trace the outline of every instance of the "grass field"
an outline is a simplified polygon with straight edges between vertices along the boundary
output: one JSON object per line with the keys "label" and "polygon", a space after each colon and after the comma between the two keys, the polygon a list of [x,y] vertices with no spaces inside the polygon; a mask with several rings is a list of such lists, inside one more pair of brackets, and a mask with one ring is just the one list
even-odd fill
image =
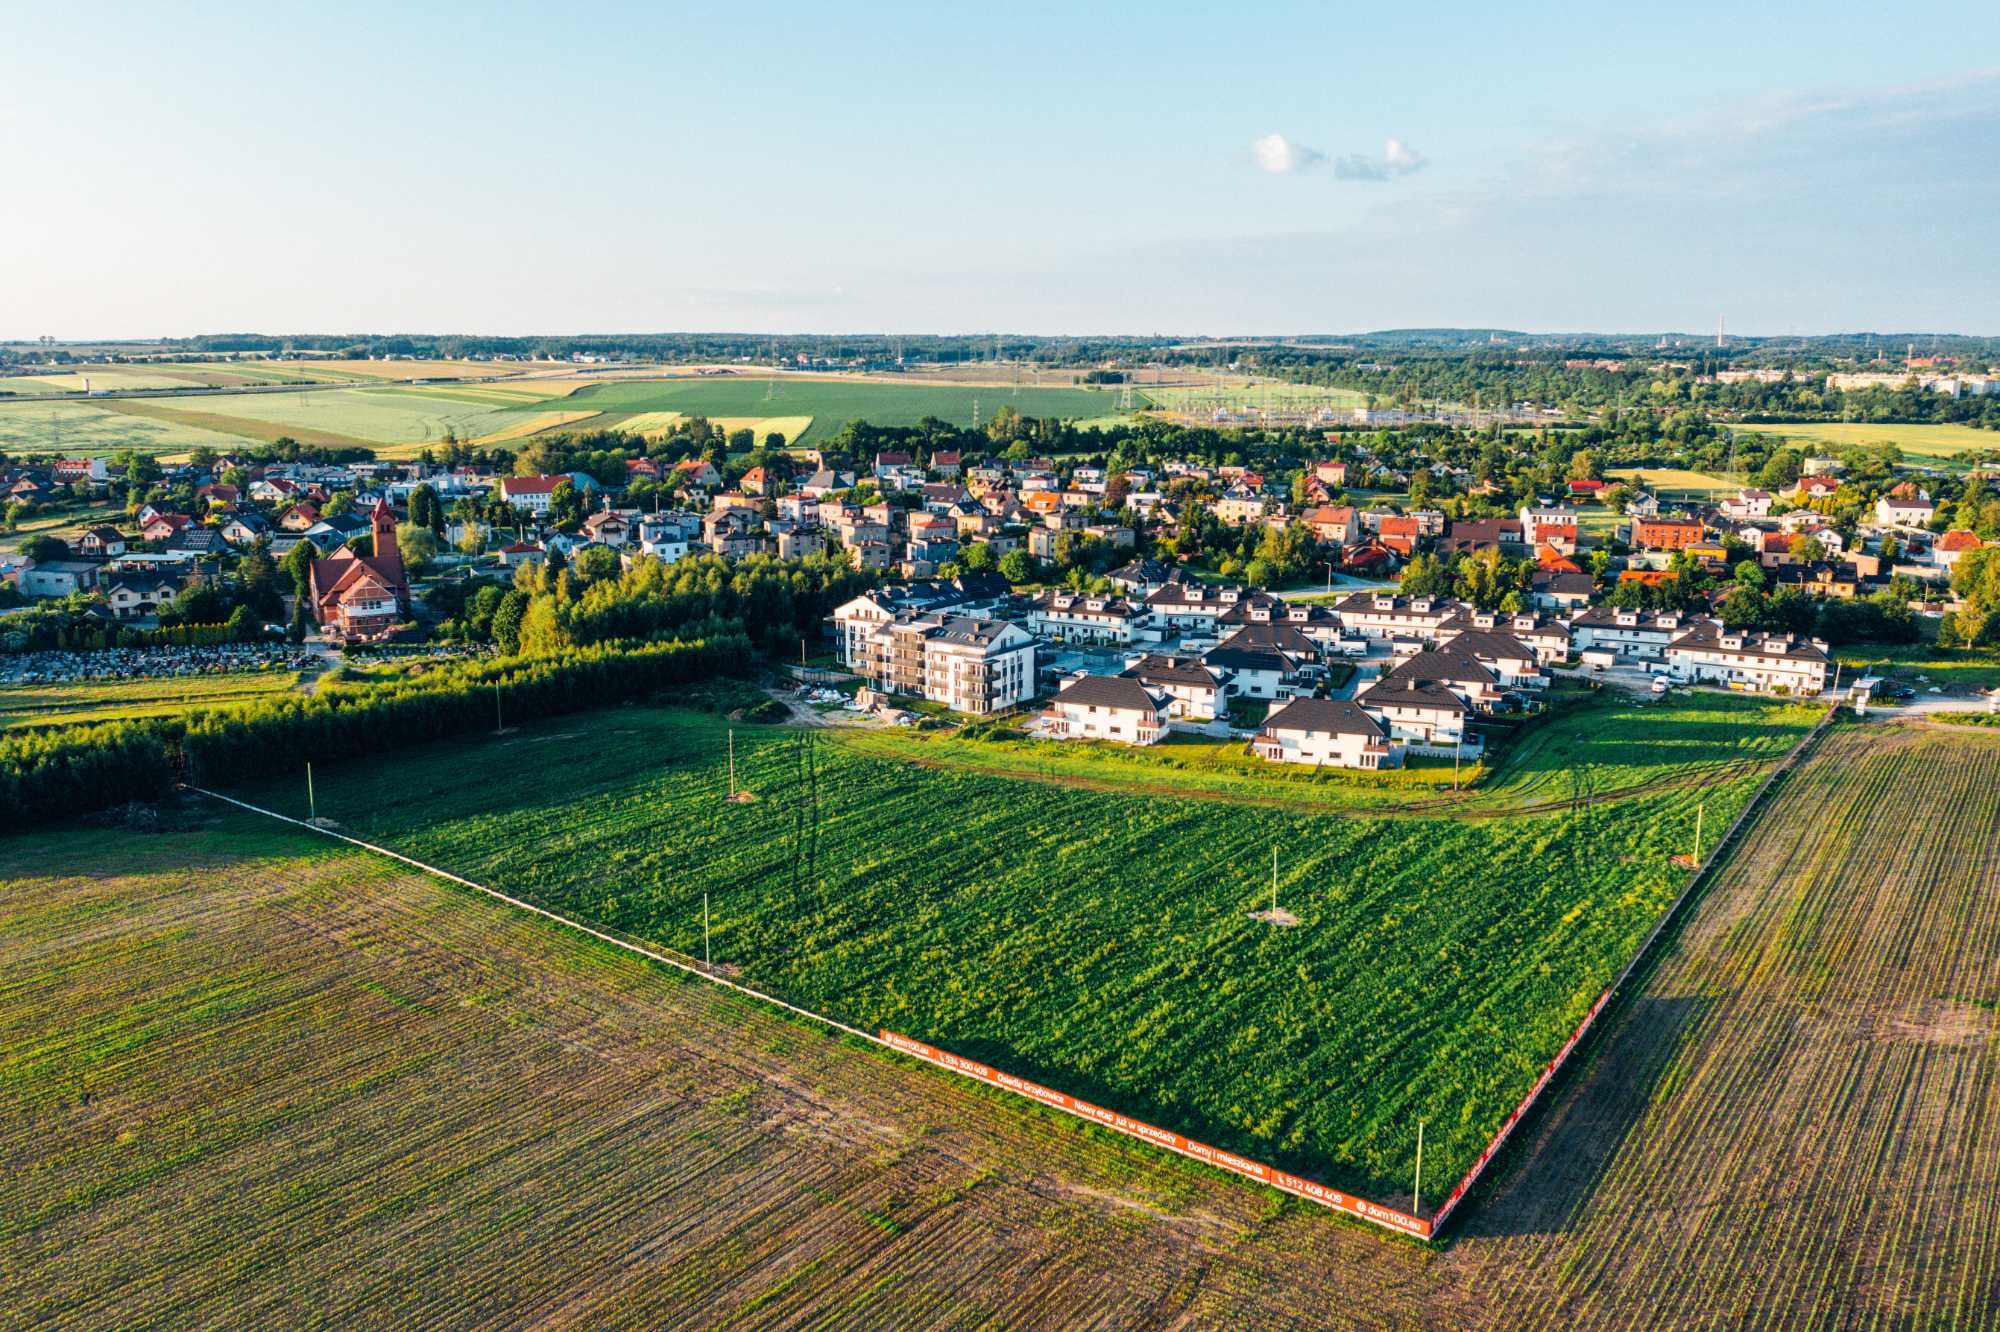
{"label": "grass field", "polygon": [[2000,649],[1941,649],[1928,643],[1896,646],[1872,645],[1842,649],[1835,654],[1851,679],[1865,673],[1885,676],[1919,690],[1933,686],[1987,689],[2000,688]]}
{"label": "grass field", "polygon": [[129,410],[136,406],[152,406],[157,400],[76,401],[46,402],[0,400],[0,453],[62,453],[72,455],[109,455],[129,448],[149,455],[182,452],[201,446],[225,450],[240,446],[243,437],[199,423],[201,417],[162,413],[151,417]]}
{"label": "grass field", "polygon": [[1983,452],[2000,454],[2000,433],[1955,424],[1786,423],[1745,425],[1740,430],[1782,437],[1800,447],[1811,445],[1839,448],[1888,442],[1898,445],[1909,459],[1933,462],[1947,461]]}
{"label": "grass field", "polygon": [[824,377],[719,377],[645,381],[612,381],[580,387],[566,398],[566,406],[595,409],[614,417],[606,423],[616,425],[615,414],[681,413],[719,419],[811,416],[811,426],[796,443],[812,444],[833,436],[848,420],[863,419],[882,426],[909,426],[930,415],[964,426],[972,424],[975,404],[982,423],[1009,406],[1028,416],[1097,417],[1116,410],[1117,394],[1076,388],[983,387],[949,384],[906,385],[890,382]]}
{"label": "grass field", "polygon": [[78,724],[119,718],[180,713],[189,709],[244,703],[289,691],[297,685],[296,672],[272,670],[175,679],[86,681],[70,684],[34,684],[0,683],[0,730],[55,724]]}
{"label": "grass field", "polygon": [[522,405],[469,386],[384,386],[271,394],[227,395],[189,400],[119,400],[117,408],[172,413],[183,419],[259,439],[288,434],[305,442],[307,433],[328,437],[328,442],[357,442],[374,445],[437,442],[451,428],[463,439],[474,439],[519,425]]}
{"label": "grass field", "polygon": [[[799,800],[807,732],[737,728],[735,770],[756,801],[726,804],[723,723],[688,712],[630,708],[591,730],[536,725],[507,740],[470,739],[317,774],[319,811],[348,827],[469,876],[687,952],[701,952],[702,891],[712,894],[714,956],[793,999],[864,1026],[885,1025],[1204,1139],[1390,1201],[1408,1194],[1418,1119],[1427,1119],[1426,1165],[1444,1179],[1463,1171],[1679,884],[1668,857],[1690,847],[1698,804],[1718,826],[1749,792],[1750,766],[1719,767],[1659,792],[1567,811],[1496,819],[1319,817],[1216,801],[1106,794],[920,766],[827,743],[817,751],[817,818]],[[1738,731],[1687,718],[1693,746],[1720,764],[1739,758]],[[1272,848],[1278,848],[1280,901],[1302,924],[1283,930],[1249,918],[1269,902]],[[304,784],[289,781],[248,792],[261,802],[304,813]]]}
{"label": "grass field", "polygon": [[1649,490],[1665,503],[1671,499],[1694,499],[1705,500],[1715,496],[1732,494],[1750,482],[1731,480],[1725,477],[1675,468],[1610,468],[1605,471],[1606,478]]}

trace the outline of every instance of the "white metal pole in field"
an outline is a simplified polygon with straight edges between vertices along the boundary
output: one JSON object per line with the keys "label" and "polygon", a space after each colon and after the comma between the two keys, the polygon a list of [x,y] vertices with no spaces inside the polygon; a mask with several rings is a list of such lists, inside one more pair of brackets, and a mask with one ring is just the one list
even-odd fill
{"label": "white metal pole in field", "polygon": [[1274,916],[1278,909],[1278,846],[1274,843],[1272,850],[1272,888],[1273,898],[1272,911]]}
{"label": "white metal pole in field", "polygon": [[317,825],[316,810],[316,803],[311,764],[309,760],[306,765],[306,773],[308,789],[309,809],[309,820]]}
{"label": "white metal pole in field", "polygon": [[1425,1121],[1420,1119],[1416,1153],[1415,1176],[1413,1187],[1413,1213],[1421,1216],[1421,1177]]}
{"label": "white metal pole in field", "polygon": [[712,958],[710,942],[710,927],[709,894],[705,890],[704,895],[704,965],[712,965]]}
{"label": "white metal pole in field", "polygon": [[1698,804],[1695,837],[1694,859],[1697,866],[1701,863],[1703,819],[1705,803]]}
{"label": "white metal pole in field", "polygon": [[501,733],[504,729],[504,723],[502,709],[501,688],[500,683],[497,679],[494,683],[496,714],[496,735]]}
{"label": "white metal pole in field", "polygon": [[733,746],[733,727],[728,732],[728,795],[732,800],[734,795],[734,769]]}

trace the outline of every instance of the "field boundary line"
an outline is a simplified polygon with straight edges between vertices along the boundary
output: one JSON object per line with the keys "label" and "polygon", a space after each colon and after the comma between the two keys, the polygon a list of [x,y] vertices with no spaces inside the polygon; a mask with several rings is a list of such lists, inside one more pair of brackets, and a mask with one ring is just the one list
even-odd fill
{"label": "field boundary line", "polygon": [[1684,885],[1626,963],[1588,1011],[1443,1204],[1430,1217],[1431,1234],[1437,1234],[1565,1066],[1613,1000],[1648,959],[1658,943],[1732,849],[1741,829],[1761,808],[1774,783],[1797,766],[1837,716],[1841,706],[1835,701],[1786,755],[1766,774],[1736,817],[1700,863],[1692,869]]}
{"label": "field boundary line", "polygon": [[1119,1134],[1263,1184],[1399,1234],[1427,1240],[1435,1233],[1435,1223],[1146,1123],[887,1030],[875,1034],[715,974],[691,962],[646,947],[380,845],[204,788],[183,782],[182,789],[373,853],[458,885],[621,949],[880,1047]]}
{"label": "field boundary line", "polygon": [[639,945],[589,925],[385,847],[198,786],[183,783],[183,789],[369,851],[469,889],[647,959],[657,962],[877,1045],[888,1044],[868,1032],[710,972],[693,963]]}

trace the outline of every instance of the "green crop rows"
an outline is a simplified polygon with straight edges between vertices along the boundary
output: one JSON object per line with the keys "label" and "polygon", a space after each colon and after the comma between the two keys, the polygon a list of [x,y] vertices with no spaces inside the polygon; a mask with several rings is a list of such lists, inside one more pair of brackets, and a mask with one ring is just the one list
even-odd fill
{"label": "green crop rows", "polygon": [[[1443,1182],[1463,1171],[1679,886],[1668,857],[1689,848],[1698,804],[1714,830],[1725,826],[1756,780],[1754,764],[1573,811],[1481,819],[1295,814],[1212,800],[1114,795],[868,757],[787,729],[736,728],[736,775],[755,800],[728,803],[725,724],[704,715],[630,708],[600,727],[553,721],[505,738],[460,741],[318,773],[318,811],[351,831],[502,889],[700,957],[704,889],[711,900],[714,960],[791,999],[863,1026],[887,1026],[1191,1135],[1387,1200],[1408,1196],[1418,1120],[1426,1120],[1426,1177]],[[244,792],[285,812],[304,813],[303,780]],[[1270,904],[1272,847],[1278,848],[1278,903],[1300,922],[1286,929],[1250,917]]]}

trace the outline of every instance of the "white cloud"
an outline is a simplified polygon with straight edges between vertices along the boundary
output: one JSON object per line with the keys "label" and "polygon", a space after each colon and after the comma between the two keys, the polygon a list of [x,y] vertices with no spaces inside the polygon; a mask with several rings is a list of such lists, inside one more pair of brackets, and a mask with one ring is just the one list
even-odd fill
{"label": "white cloud", "polygon": [[1279,133],[1272,133],[1253,140],[1251,147],[1252,158],[1259,169],[1272,174],[1290,174],[1310,167],[1324,160],[1324,155]]}
{"label": "white cloud", "polygon": [[1364,154],[1350,154],[1337,159],[1334,165],[1334,174],[1340,180],[1382,182],[1420,170],[1427,163],[1425,157],[1399,138],[1391,137],[1386,142],[1381,157],[1374,157]]}

